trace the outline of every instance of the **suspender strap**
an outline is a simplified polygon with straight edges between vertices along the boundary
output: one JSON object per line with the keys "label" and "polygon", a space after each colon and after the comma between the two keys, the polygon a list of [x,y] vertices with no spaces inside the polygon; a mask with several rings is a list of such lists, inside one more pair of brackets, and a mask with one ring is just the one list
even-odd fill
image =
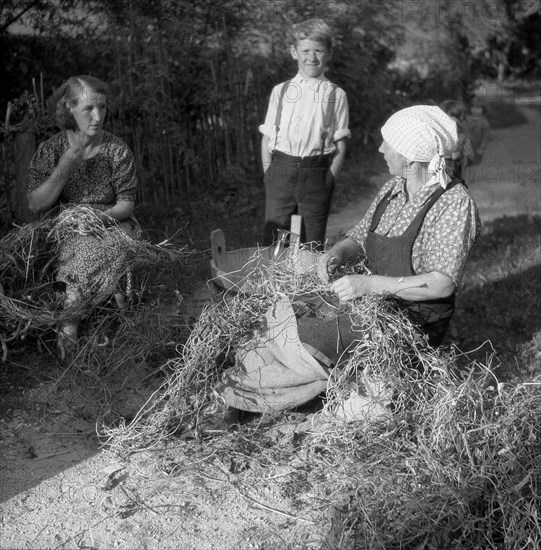
{"label": "suspender strap", "polygon": [[327,97],[327,99],[325,102],[325,89],[322,100],[323,116],[323,128],[321,138],[322,142],[321,147],[321,151],[320,156],[324,156],[325,144],[331,124],[334,112],[335,96],[336,91],[337,87],[334,83],[329,82],[330,86],[330,92]]}
{"label": "suspender strap", "polygon": [[391,195],[394,189],[391,189],[381,200],[377,206],[372,217],[371,223],[369,229],[370,232],[374,232],[381,218],[387,207],[391,201]]}
{"label": "suspender strap", "polygon": [[276,112],[275,123],[276,132],[275,137],[275,141],[274,145],[273,150],[276,149],[278,135],[280,127],[281,118],[283,102],[285,95],[290,84],[292,80],[287,80],[282,87],[280,93]]}

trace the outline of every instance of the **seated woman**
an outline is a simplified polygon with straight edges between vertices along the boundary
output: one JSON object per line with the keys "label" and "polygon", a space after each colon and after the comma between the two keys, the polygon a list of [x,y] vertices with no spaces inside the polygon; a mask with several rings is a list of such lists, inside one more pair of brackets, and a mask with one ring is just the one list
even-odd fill
{"label": "seated woman", "polygon": [[[133,237],[138,233],[138,225],[133,216],[137,183],[134,159],[129,147],[120,139],[103,130],[109,92],[107,85],[95,77],[83,75],[69,78],[52,97],[56,108],[56,121],[61,131],[39,146],[32,160],[29,173],[28,208],[35,213],[43,213],[58,205],[82,205],[93,208],[108,228],[105,235],[96,236],[73,230],[60,244],[57,280],[66,284],[65,307],[75,312],[73,319],[59,328],[59,346],[63,354],[66,346],[76,343],[80,313],[86,305],[98,302],[118,290],[118,282],[125,268],[127,255],[115,235],[123,231]],[[124,297],[119,293],[114,296],[120,301]]]}
{"label": "seated woman", "polygon": [[[370,293],[383,294],[394,297],[421,333],[425,335],[432,347],[441,344],[454,312],[455,297],[470,250],[480,229],[477,208],[466,187],[446,172],[445,157],[457,146],[457,124],[437,106],[415,106],[401,110],[390,117],[381,130],[383,141],[379,150],[384,156],[392,178],[385,183],[362,220],[318,262],[318,274],[326,283],[339,266],[362,255],[366,256],[371,275],[347,275],[333,281],[328,288],[342,302],[356,299]],[[217,392],[223,403],[232,408],[257,412],[278,411],[299,406],[325,390],[331,369],[339,365],[344,353],[356,338],[348,313],[332,317],[325,302],[316,298],[306,301],[306,307],[294,302],[291,306],[276,307],[267,314],[267,331],[251,349],[237,351],[235,366],[227,370]],[[219,414],[232,411],[223,407]]]}

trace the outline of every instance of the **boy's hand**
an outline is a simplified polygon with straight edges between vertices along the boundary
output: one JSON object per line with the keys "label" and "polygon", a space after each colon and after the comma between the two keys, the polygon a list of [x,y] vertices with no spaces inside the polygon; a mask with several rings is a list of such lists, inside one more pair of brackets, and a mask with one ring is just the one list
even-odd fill
{"label": "boy's hand", "polygon": [[329,170],[327,173],[325,180],[325,185],[326,183],[327,188],[334,188],[335,184],[336,183],[335,178],[331,171]]}

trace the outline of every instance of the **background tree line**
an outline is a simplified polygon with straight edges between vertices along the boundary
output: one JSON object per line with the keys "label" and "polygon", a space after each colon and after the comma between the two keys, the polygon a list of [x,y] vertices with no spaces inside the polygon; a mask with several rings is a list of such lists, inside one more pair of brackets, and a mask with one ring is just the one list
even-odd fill
{"label": "background tree line", "polygon": [[288,53],[288,32],[291,24],[309,17],[323,17],[336,30],[336,45],[328,76],[348,92],[353,139],[349,153],[375,147],[378,127],[390,112],[403,105],[423,100],[437,102],[450,97],[469,99],[476,78],[538,77],[541,70],[540,10],[538,1],[526,0],[431,1],[383,0],[377,3],[367,0],[323,1],[215,0],[3,0],[0,4],[0,102],[3,124],[0,205],[4,229],[25,216],[19,184],[35,144],[55,132],[45,101],[67,76],[92,73],[110,83],[114,92],[107,128],[127,141],[135,153],[140,179],[138,205],[156,213],[176,211],[188,216],[194,204],[211,202],[218,208],[233,203],[239,216],[253,207],[253,193],[261,177],[259,157],[260,136],[256,128],[263,120],[271,86],[293,75],[295,67]]}

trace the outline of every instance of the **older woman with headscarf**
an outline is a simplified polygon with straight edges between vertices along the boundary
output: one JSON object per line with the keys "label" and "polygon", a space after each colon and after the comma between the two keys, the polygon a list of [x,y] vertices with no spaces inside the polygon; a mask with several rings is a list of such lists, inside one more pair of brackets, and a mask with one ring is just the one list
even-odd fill
{"label": "older woman with headscarf", "polygon": [[[454,311],[455,293],[479,227],[477,209],[465,186],[446,172],[445,157],[456,147],[457,135],[456,123],[437,106],[415,106],[402,110],[391,116],[382,129],[383,142],[380,148],[393,177],[385,183],[362,220],[348,233],[347,237],[321,257],[318,267],[320,278],[326,283],[339,266],[362,255],[366,257],[371,275],[347,275],[333,281],[329,288],[339,302],[353,300],[369,293],[383,294],[397,298],[413,322],[433,346],[441,344]],[[326,301],[317,297],[302,297],[291,305],[279,303],[266,316],[268,330],[256,347],[238,352],[235,366],[227,371],[217,392],[226,407],[258,412],[284,410],[303,404],[325,390],[331,369],[340,365],[347,355],[346,350],[360,337],[353,331],[349,314],[334,314]],[[231,419],[231,408],[226,412]]]}
{"label": "older woman with headscarf", "polygon": [[381,130],[383,139],[379,150],[384,156],[392,178],[383,186],[361,222],[348,233],[346,239],[337,244],[320,260],[319,273],[324,282],[343,263],[361,254],[366,255],[372,275],[350,275],[333,282],[330,288],[343,301],[355,299],[367,293],[391,294],[410,303],[408,309],[414,322],[428,337],[431,344],[437,347],[442,341],[454,311],[455,292],[460,282],[469,253],[479,229],[479,221],[476,206],[466,187],[458,181],[453,180],[446,170],[445,157],[455,148],[457,140],[456,123],[437,106],[412,106],[392,115]]}

